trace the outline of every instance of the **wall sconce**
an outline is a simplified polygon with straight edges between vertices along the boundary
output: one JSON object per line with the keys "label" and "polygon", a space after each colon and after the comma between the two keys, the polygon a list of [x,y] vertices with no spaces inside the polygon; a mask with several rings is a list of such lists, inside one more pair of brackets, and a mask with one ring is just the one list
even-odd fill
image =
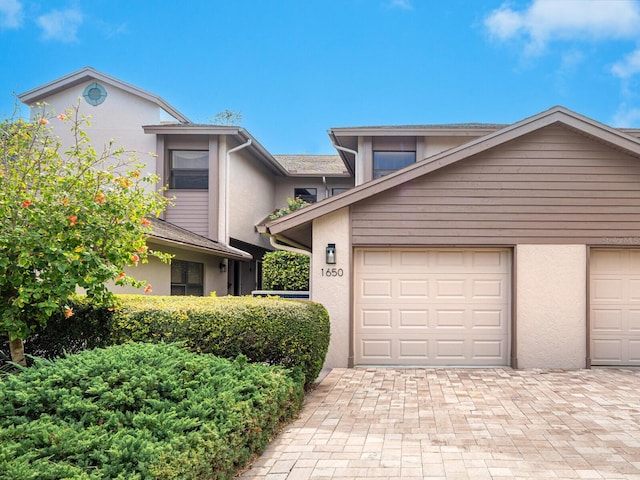
{"label": "wall sconce", "polygon": [[219,264],[219,268],[221,273],[225,273],[227,270],[227,265],[226,260],[224,260]]}
{"label": "wall sconce", "polygon": [[326,250],[326,264],[336,264],[336,245],[333,243],[331,243],[327,245]]}

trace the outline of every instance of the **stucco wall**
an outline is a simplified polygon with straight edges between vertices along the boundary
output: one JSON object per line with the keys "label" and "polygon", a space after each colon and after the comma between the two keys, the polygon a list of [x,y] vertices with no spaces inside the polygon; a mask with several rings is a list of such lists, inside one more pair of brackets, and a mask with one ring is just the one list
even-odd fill
{"label": "stucco wall", "polygon": [[256,160],[248,155],[245,149],[231,154],[230,165],[230,175],[231,181],[229,187],[230,191],[229,204],[229,233],[230,237],[252,244],[271,249],[267,237],[257,233],[255,226],[263,220],[273,211],[275,199],[274,175]]}
{"label": "stucco wall", "polygon": [[[58,114],[79,103],[80,113],[90,117],[91,127],[86,129],[93,146],[99,154],[103,151],[103,147],[113,138],[115,147],[123,147],[128,150],[139,152],[137,156],[140,161],[146,164],[145,173],[156,173],[155,158],[147,154],[156,152],[156,141],[154,135],[145,135],[141,125],[157,124],[161,121],[161,110],[157,105],[142,98],[110,85],[101,83],[107,91],[107,96],[103,103],[97,106],[89,105],[82,97],[83,90],[94,81],[91,80],[69,88],[45,99],[49,105],[46,109],[52,109]],[[70,145],[72,137],[68,128],[58,128],[60,124],[56,119],[52,124],[57,135],[61,137],[65,145]]]}
{"label": "stucco wall", "polygon": [[[350,297],[352,278],[352,268],[351,247],[349,235],[349,208],[344,208],[313,221],[313,253],[311,265],[311,299],[323,305],[328,310],[331,323],[331,343],[325,364],[325,368],[348,367],[349,357],[351,337],[350,324],[351,306]],[[326,245],[335,242],[337,263],[333,265],[327,265],[325,261]]]}
{"label": "stucco wall", "polygon": [[[326,190],[321,178],[311,177],[291,177],[287,178],[279,177],[276,180],[275,208],[287,207],[287,198],[294,198],[294,188],[317,188],[317,200],[319,201],[327,197]],[[336,188],[353,188],[353,179],[349,177],[345,178],[341,177],[326,177],[328,193],[331,197],[331,189]]]}
{"label": "stucco wall", "polygon": [[516,291],[517,345],[518,368],[585,368],[586,361],[586,245],[517,245],[516,250],[516,269],[517,286]]}
{"label": "stucco wall", "polygon": [[[204,264],[204,295],[207,296],[214,291],[220,296],[227,295],[227,273],[220,273],[219,266],[222,258],[196,252],[192,252],[150,244],[150,248],[173,254],[175,259],[196,262]],[[151,256],[148,263],[129,268],[125,271],[139,280],[144,280],[152,286],[152,295],[170,295],[171,285],[171,271],[170,264],[166,264]],[[111,284],[110,289],[116,293],[124,293],[143,294],[142,289],[135,289],[131,287],[119,287]]]}

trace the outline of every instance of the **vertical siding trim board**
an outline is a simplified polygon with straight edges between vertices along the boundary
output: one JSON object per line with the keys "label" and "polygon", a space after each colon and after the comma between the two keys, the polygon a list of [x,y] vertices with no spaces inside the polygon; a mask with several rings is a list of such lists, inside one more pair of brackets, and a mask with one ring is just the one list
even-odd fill
{"label": "vertical siding trim board", "polygon": [[591,264],[590,266],[591,258],[591,246],[587,246],[586,251],[586,269],[585,273],[587,281],[586,282],[586,310],[585,314],[586,318],[586,330],[585,334],[586,352],[585,365],[587,369],[591,369],[591,350],[590,346],[591,342]]}
{"label": "vertical siding trim board", "polygon": [[511,344],[511,355],[510,364],[512,369],[518,369],[518,355],[517,342],[518,338],[517,305],[518,278],[517,273],[517,249],[514,245],[510,246],[512,262],[511,263]]}

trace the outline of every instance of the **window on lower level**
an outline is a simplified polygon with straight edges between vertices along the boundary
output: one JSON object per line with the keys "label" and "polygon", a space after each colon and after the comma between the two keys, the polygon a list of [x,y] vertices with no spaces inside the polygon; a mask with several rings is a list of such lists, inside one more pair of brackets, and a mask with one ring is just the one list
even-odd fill
{"label": "window on lower level", "polygon": [[182,150],[170,150],[170,156],[169,189],[208,189],[209,165],[209,151]]}
{"label": "window on lower level", "polygon": [[203,296],[203,277],[204,265],[201,263],[178,260],[173,259],[171,263],[171,295],[184,295]]}
{"label": "window on lower level", "polygon": [[412,164],[416,161],[416,151],[373,151],[373,178],[376,179]]}
{"label": "window on lower level", "polygon": [[294,188],[294,198],[299,198],[303,200],[308,203],[315,203],[317,200],[317,188]]}
{"label": "window on lower level", "polygon": [[347,188],[344,188],[340,187],[341,188],[332,188],[331,190],[331,194],[332,196],[337,195],[346,191],[350,189]]}

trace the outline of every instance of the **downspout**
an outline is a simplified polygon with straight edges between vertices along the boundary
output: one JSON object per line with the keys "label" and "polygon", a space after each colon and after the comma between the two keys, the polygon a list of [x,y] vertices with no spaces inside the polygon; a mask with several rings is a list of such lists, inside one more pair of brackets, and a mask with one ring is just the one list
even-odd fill
{"label": "downspout", "polygon": [[230,216],[229,214],[230,194],[229,190],[230,182],[230,158],[231,154],[243,149],[251,145],[253,140],[250,137],[245,143],[237,146],[226,152],[225,179],[225,202],[224,209],[225,221],[224,225],[225,225],[224,239],[225,245],[229,245],[230,240],[229,227],[229,220]]}
{"label": "downspout", "polygon": [[323,176],[322,178],[323,186],[324,184],[325,194],[324,198],[328,198],[329,196],[329,191],[327,183],[326,176]]}
{"label": "downspout", "polygon": [[345,147],[340,146],[333,142],[332,141],[333,146],[338,150],[344,151],[353,154],[355,157],[354,176],[356,180],[356,186],[364,182],[361,181],[359,182],[357,178],[359,174],[362,175],[361,168],[358,161],[358,151]]}

